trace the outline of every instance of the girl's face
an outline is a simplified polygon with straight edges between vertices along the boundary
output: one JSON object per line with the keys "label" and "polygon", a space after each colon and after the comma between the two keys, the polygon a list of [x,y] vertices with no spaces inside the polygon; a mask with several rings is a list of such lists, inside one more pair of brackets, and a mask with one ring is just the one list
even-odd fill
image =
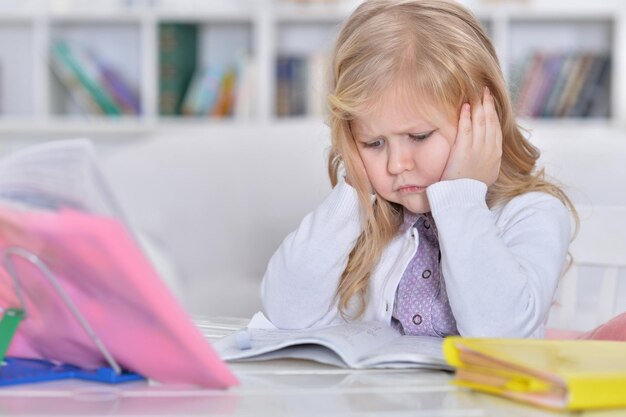
{"label": "girl's face", "polygon": [[[417,106],[396,89],[392,89],[381,97],[374,111],[352,122],[352,130],[360,156],[371,185],[378,195],[387,200],[401,205],[412,213],[425,213],[431,211],[426,192],[426,187],[441,180],[457,131],[457,124],[449,120],[443,112],[437,112],[430,108]],[[426,117],[426,113],[430,115],[437,115],[437,121]]]}

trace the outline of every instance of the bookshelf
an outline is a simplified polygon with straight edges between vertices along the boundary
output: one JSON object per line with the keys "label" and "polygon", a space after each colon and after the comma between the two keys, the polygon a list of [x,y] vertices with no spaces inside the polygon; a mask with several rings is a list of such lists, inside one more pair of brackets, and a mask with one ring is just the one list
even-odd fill
{"label": "bookshelf", "polygon": [[[81,0],[31,0],[0,5],[0,134],[12,134],[54,131],[95,133],[124,132],[131,134],[153,132],[165,126],[193,126],[219,123],[238,124],[273,123],[288,119],[321,119],[323,112],[323,88],[320,84],[328,64],[327,57],[341,22],[359,1],[292,2],[284,0],[217,0],[207,3],[191,0],[108,0],[89,6]],[[563,63],[575,56],[605,57],[607,67],[597,81],[599,85],[592,111],[572,110],[553,114],[539,110],[522,112],[530,124],[555,123],[590,123],[626,127],[626,82],[618,75],[626,72],[626,10],[618,0],[568,2],[562,1],[491,2],[465,0],[488,30],[498,51],[503,69],[514,95],[542,90],[538,85],[524,86],[525,73],[539,55]],[[117,105],[117,110],[98,110],[102,103],[85,104],[84,93],[73,91],[53,67],[54,43],[67,42],[84,65],[82,55],[91,56],[113,70],[135,96],[138,103],[134,112],[132,104]],[[164,56],[162,35],[168,27],[186,28],[193,33],[192,50],[195,60],[178,82],[178,111],[163,110],[164,90],[175,84],[166,74],[185,72],[163,61],[176,61],[176,56]],[[231,92],[219,96],[226,75],[233,72]],[[544,107],[548,107],[547,81],[543,81]],[[586,58],[587,68],[592,68],[593,58]],[[527,101],[538,102],[539,98],[531,94]],[[199,92],[190,94],[190,84]],[[182,109],[186,98],[188,103],[187,110]]]}
{"label": "bookshelf", "polygon": [[[22,16],[0,18],[0,113],[5,117],[26,118],[33,114],[35,95],[35,87],[31,81],[36,79],[35,68],[35,56],[32,52],[34,43],[33,22]],[[22,45],[22,48],[15,48],[15,45]]]}

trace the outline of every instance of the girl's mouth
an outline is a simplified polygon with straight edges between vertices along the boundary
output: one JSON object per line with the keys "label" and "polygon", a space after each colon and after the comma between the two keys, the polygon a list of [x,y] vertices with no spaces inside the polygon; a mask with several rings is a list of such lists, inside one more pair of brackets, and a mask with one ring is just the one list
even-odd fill
{"label": "girl's mouth", "polygon": [[402,194],[420,193],[425,191],[427,187],[421,186],[409,185],[407,186],[403,186],[398,189],[398,192]]}

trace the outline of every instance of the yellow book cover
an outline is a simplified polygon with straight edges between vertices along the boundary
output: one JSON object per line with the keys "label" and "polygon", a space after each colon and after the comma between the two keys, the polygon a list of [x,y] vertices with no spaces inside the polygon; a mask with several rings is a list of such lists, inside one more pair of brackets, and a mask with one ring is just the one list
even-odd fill
{"label": "yellow book cover", "polygon": [[626,407],[626,343],[622,342],[587,340],[490,339],[478,338],[446,337],[443,348],[446,361],[456,369],[455,384],[547,408],[576,410],[605,408]]}

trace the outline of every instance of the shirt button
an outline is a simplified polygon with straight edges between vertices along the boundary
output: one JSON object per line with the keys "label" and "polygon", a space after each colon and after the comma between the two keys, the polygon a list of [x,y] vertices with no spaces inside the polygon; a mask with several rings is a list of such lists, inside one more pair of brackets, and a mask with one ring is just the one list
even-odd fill
{"label": "shirt button", "polygon": [[428,270],[424,270],[422,274],[422,278],[426,279],[430,278],[430,277],[432,273],[430,269],[426,269]]}
{"label": "shirt button", "polygon": [[429,220],[425,219],[423,224],[426,229],[430,229],[431,226]]}
{"label": "shirt button", "polygon": [[420,325],[422,322],[422,317],[418,314],[417,314],[412,317],[412,322],[416,325]]}

